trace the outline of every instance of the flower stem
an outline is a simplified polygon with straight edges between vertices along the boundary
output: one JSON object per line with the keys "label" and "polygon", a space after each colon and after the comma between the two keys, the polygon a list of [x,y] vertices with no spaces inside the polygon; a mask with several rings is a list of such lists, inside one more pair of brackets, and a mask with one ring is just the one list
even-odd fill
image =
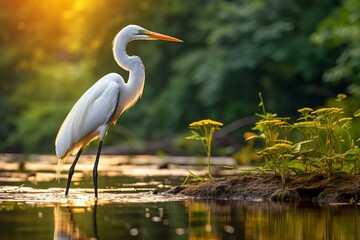
{"label": "flower stem", "polygon": [[207,141],[206,145],[207,143],[207,149],[208,165],[208,174],[210,178],[212,178],[211,171],[210,167],[211,167],[210,163],[211,153],[211,149],[212,135],[212,131],[211,131],[208,137]]}

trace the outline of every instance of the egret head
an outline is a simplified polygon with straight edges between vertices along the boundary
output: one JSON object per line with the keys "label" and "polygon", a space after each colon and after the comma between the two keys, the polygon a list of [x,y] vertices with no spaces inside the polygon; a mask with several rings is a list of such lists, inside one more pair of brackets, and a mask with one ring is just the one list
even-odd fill
{"label": "egret head", "polygon": [[113,51],[114,57],[118,64],[123,68],[127,70],[132,69],[132,66],[136,65],[135,62],[142,63],[139,57],[133,56],[128,56],[126,52],[126,47],[129,42],[136,40],[159,40],[177,42],[184,42],[181,40],[173,37],[158,33],[150,31],[146,29],[136,25],[128,25],[121,30],[115,37],[113,41]]}
{"label": "egret head", "polygon": [[146,29],[136,25],[128,25],[128,26],[122,29],[121,32],[122,33],[128,37],[130,41],[133,40],[159,40],[177,42],[184,42],[181,40],[173,37],[158,33],[150,31]]}

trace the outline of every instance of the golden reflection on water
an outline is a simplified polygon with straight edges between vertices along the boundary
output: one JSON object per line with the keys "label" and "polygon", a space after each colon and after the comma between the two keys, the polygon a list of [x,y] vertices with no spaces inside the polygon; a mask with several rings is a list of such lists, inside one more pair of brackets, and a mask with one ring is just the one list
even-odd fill
{"label": "golden reflection on water", "polygon": [[[360,233],[357,229],[360,223],[360,215],[356,214],[359,210],[351,206],[327,206],[323,207],[315,206],[306,206],[265,202],[216,201],[187,200],[182,202],[184,212],[173,212],[169,209],[158,206],[162,213],[157,218],[166,218],[164,216],[186,214],[187,216],[187,228],[181,228],[182,232],[178,234],[179,228],[174,229],[174,235],[181,235],[191,240],[210,239],[264,239],[268,240],[277,239],[295,239],[299,240],[318,239],[360,239]],[[66,207],[57,205],[54,208],[54,239],[97,239],[98,235],[96,210],[97,206],[96,201],[91,205],[85,206],[81,203]],[[81,214],[91,212],[92,230],[93,234],[90,236],[86,236],[74,219],[74,214]],[[160,222],[165,219],[161,219],[156,222]],[[139,222],[145,219],[138,219]],[[105,231],[99,228],[100,232]],[[114,208],[121,207],[115,205]],[[122,216],[117,216],[117,218],[122,218]],[[160,226],[166,228],[168,226]]]}
{"label": "golden reflection on water", "polygon": [[[0,217],[1,239],[29,239],[38,239],[50,230],[51,238],[48,234],[46,239],[97,239],[110,239],[129,239],[135,236],[141,239],[162,239],[162,235],[169,239],[189,239],[193,240],[208,239],[294,239],[298,240],[319,239],[360,239],[360,233],[358,229],[360,225],[360,209],[354,206],[327,206],[284,204],[268,202],[260,202],[187,200],[175,201],[169,196],[168,201],[154,202],[122,202],[116,203],[98,202],[91,198],[82,197],[69,199],[67,203],[40,204],[34,202],[30,204],[14,201],[0,202]],[[24,229],[32,229],[33,231],[24,235]]]}
{"label": "golden reflection on water", "polygon": [[[211,240],[220,239],[289,239],[305,240],[312,239],[358,239],[360,236],[357,227],[360,223],[360,214],[353,214],[359,210],[351,206],[328,206],[324,207],[314,206],[304,206],[293,204],[285,204],[266,202],[217,201],[191,200],[187,200],[183,202],[184,211],[188,218],[188,229],[185,228],[183,233],[178,235],[188,234],[187,239],[194,240],[207,239]],[[97,239],[97,221],[96,216],[97,202],[94,202],[87,206],[82,203],[73,203],[66,207],[58,205],[54,206],[54,239],[86,239],[90,238]],[[92,236],[86,236],[74,219],[74,214],[90,213],[92,213],[92,228],[93,233]],[[168,214],[182,214],[181,212],[175,213],[169,212]],[[159,206],[163,212],[165,211],[163,207]],[[121,206],[117,205],[116,208]]]}
{"label": "golden reflection on water", "polygon": [[54,238],[55,240],[62,239],[72,239],[70,238],[79,239],[85,239],[86,237],[80,230],[79,228],[73,220],[72,212],[70,208],[64,209],[60,208],[59,206],[55,206],[54,209]]}
{"label": "golden reflection on water", "polygon": [[185,206],[188,213],[189,221],[189,239],[193,240],[204,239],[219,239],[223,238],[232,239],[296,239],[300,240],[315,239],[360,239],[360,233],[357,228],[360,224],[360,214],[354,214],[354,210],[359,213],[358,209],[351,206],[328,206],[324,207],[314,206],[305,206],[290,204],[285,204],[266,202],[215,201],[198,201],[194,200],[185,202]]}
{"label": "golden reflection on water", "polygon": [[56,204],[54,208],[54,240],[65,239],[87,239],[91,238],[82,231],[80,229],[74,218],[74,214],[83,214],[86,212],[92,212],[92,218],[93,236],[90,237],[98,240],[97,231],[97,222],[96,217],[97,205],[97,201],[91,201],[93,202],[88,201],[84,202],[85,201],[81,200],[72,200],[68,202],[68,206],[66,207]]}

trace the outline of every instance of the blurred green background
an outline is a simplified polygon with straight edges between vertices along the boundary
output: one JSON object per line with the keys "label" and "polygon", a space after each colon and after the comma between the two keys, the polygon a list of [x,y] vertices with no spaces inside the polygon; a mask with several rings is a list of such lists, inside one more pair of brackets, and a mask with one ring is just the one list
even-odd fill
{"label": "blurred green background", "polygon": [[[87,88],[108,72],[119,72],[126,80],[129,74],[117,66],[112,55],[112,40],[118,31],[128,24],[137,24],[151,30],[173,36],[185,40],[182,44],[151,41],[131,43],[128,47],[129,54],[140,55],[146,68],[146,82],[143,96],[136,106],[123,114],[115,127],[110,130],[105,144],[115,152],[127,147],[139,150],[147,148],[165,152],[180,153],[186,146],[182,139],[188,134],[187,126],[191,122],[206,118],[210,118],[228,125],[258,112],[258,92],[262,92],[268,111],[296,118],[298,108],[306,106],[314,108],[324,105],[339,93],[349,94],[346,108],[350,112],[360,108],[360,0],[271,0],[195,1],[171,0],[13,0],[0,0],[0,140],[0,152],[33,153],[54,153],[54,139],[62,122],[72,106]],[[227,132],[228,138],[222,146],[230,146],[233,152],[244,143],[242,134],[251,128],[252,123]]]}

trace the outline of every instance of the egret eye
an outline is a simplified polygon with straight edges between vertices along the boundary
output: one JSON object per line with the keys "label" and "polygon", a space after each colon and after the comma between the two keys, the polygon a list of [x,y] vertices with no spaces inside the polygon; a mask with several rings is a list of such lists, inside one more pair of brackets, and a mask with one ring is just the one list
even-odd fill
{"label": "egret eye", "polygon": [[137,34],[135,35],[148,35],[149,33],[150,32],[144,29],[139,29]]}

